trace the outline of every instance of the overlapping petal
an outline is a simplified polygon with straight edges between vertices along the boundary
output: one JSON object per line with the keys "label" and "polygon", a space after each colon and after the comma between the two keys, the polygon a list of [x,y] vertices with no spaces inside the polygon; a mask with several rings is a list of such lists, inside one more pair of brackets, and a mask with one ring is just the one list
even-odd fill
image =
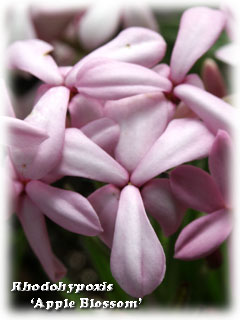
{"label": "overlapping petal", "polygon": [[114,234],[115,224],[118,207],[119,203],[120,191],[119,189],[112,185],[106,185],[106,186],[99,188],[88,197],[89,202],[91,203],[97,214],[101,223],[101,225],[104,231],[99,235],[101,239],[107,246],[111,248]]}
{"label": "overlapping petal", "polygon": [[74,128],[66,129],[64,146],[62,158],[60,163],[56,170],[59,174],[74,176],[78,176],[92,179],[110,183],[120,186],[125,185],[128,181],[129,177],[127,171],[109,155],[102,149],[92,141],[78,129]]}
{"label": "overlapping petal", "polygon": [[35,39],[30,39],[32,40],[17,41],[12,44],[9,48],[7,53],[8,57],[8,63],[10,68],[17,69],[28,72],[33,75],[40,79],[49,84],[55,85],[59,85],[64,81],[57,66],[54,60],[49,54],[53,49],[51,45],[41,40]]}
{"label": "overlapping petal", "polygon": [[108,118],[104,117],[101,118],[90,122],[83,127],[81,129],[82,132],[94,142],[98,145],[109,154],[113,155],[118,141],[119,140],[120,130],[119,125],[115,122]]}
{"label": "overlapping petal", "polygon": [[199,218],[195,220],[185,227],[181,232],[176,242],[175,247],[175,258],[185,260],[192,260],[201,258],[206,256],[210,254],[220,246],[226,239],[229,235],[232,229],[232,218],[228,210],[222,209],[215,212]]}
{"label": "overlapping petal", "polygon": [[150,293],[162,282],[165,272],[165,256],[161,245],[146,215],[140,193],[138,189],[132,185],[128,185],[121,191],[117,215],[113,242],[111,254],[111,270],[114,277],[122,288],[129,294],[134,297],[142,297]]}
{"label": "overlapping petal", "polygon": [[176,232],[181,222],[185,212],[186,208],[181,202],[177,200],[172,191],[170,184],[169,179],[153,179],[145,185],[141,191],[141,193],[146,211],[150,214],[157,220],[164,232],[165,236],[169,236],[175,232]]}
{"label": "overlapping petal", "polygon": [[130,173],[134,170],[140,161],[165,129],[168,122],[168,105],[172,103],[165,99],[164,95],[160,93],[155,93],[147,94],[139,95],[115,101],[110,101],[106,103],[104,109],[106,116],[120,124],[120,137],[115,152],[115,157]]}
{"label": "overlapping petal", "polygon": [[196,119],[192,119],[175,119],[171,121],[164,132],[154,144],[133,172],[131,176],[131,182],[135,185],[139,186],[161,173],[173,167],[189,161],[207,156],[214,140],[214,135],[206,128],[202,122]]}
{"label": "overlapping petal", "polygon": [[217,184],[219,189],[226,204],[229,204],[229,197],[230,181],[229,176],[230,176],[232,148],[232,143],[229,135],[225,131],[219,130],[215,139],[209,155],[209,169],[213,178]]}
{"label": "overlapping petal", "polygon": [[172,189],[174,193],[186,206],[194,209],[200,211],[210,213],[220,209],[224,207],[224,200],[213,178],[205,171],[197,167],[189,165],[184,165],[178,167],[171,172],[170,179]]}
{"label": "overlapping petal", "polygon": [[90,236],[94,236],[98,234],[102,231],[101,225],[95,211],[87,199],[82,196],[78,193],[53,187],[43,183],[40,181],[30,181],[26,187],[26,192],[35,205],[47,216],[56,223],[69,231]]}
{"label": "overlapping petal", "polygon": [[21,223],[29,243],[32,249],[38,258],[49,278],[54,282],[58,281],[65,276],[66,272],[66,268],[64,266],[53,253],[51,247],[49,240],[46,226],[44,216],[31,200],[27,196],[23,196],[21,200],[21,205],[18,213],[18,217]]}
{"label": "overlapping petal", "polygon": [[230,132],[236,124],[235,123],[237,117],[237,113],[235,109],[230,105],[217,97],[205,91],[191,85],[185,84],[177,86],[174,90],[174,94],[180,99],[193,111],[202,119],[210,130],[211,130],[215,135],[220,128],[228,132]]}
{"label": "overlapping petal", "polygon": [[89,122],[97,119],[102,117],[103,115],[103,109],[102,105],[97,99],[93,99],[88,97],[86,97],[80,94],[76,94],[71,100],[69,104],[69,110],[71,118],[71,126],[76,128],[80,128],[85,125]]}
{"label": "overlapping petal", "polygon": [[25,119],[26,123],[45,130],[50,137],[38,146],[21,149],[22,148],[11,148],[11,157],[18,172],[22,174],[25,178],[34,179],[39,179],[43,177],[54,168],[59,161],[61,156],[64,139],[65,129],[65,121],[69,95],[69,90],[64,87],[55,87],[48,90],[41,98],[35,106],[31,114]]}
{"label": "overlapping petal", "polygon": [[100,58],[96,58],[88,61],[78,72],[76,86],[79,92],[92,97],[107,100],[115,100],[143,93],[166,91],[170,91],[172,86],[170,81],[151,70],[138,65],[117,61]]}
{"label": "overlapping petal", "polygon": [[225,15],[221,11],[203,7],[197,7],[186,10],[182,16],[179,30],[171,58],[170,66],[171,70],[171,78],[174,83],[180,83],[193,65],[213,44],[217,39],[225,25]]}
{"label": "overlapping petal", "polygon": [[123,8],[123,14],[122,19],[123,17],[123,23],[125,28],[130,27],[139,26],[153,30],[158,31],[158,25],[154,15],[151,8],[148,6],[141,4],[138,3],[138,5],[130,6],[128,5],[127,7]]}

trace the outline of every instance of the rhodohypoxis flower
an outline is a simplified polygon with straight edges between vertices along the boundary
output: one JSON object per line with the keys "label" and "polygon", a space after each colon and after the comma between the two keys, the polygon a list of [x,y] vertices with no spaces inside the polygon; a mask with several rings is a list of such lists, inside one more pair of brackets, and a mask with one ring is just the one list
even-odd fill
{"label": "rhodohypoxis flower", "polygon": [[[5,92],[5,98],[8,114],[5,118],[10,134],[10,138],[8,144],[7,168],[10,175],[9,188],[10,190],[11,210],[15,211],[22,225],[27,238],[33,250],[40,261],[44,269],[52,281],[57,281],[65,275],[66,270],[62,263],[58,260],[52,252],[45,223],[44,215],[48,216],[53,221],[69,231],[86,235],[97,235],[102,230],[97,214],[87,199],[75,192],[63,190],[50,186],[43,182],[49,171],[56,166],[60,159],[60,154],[62,150],[65,127],[65,120],[69,94],[68,90],[63,87],[50,88],[34,107],[32,113],[23,121],[16,118],[9,99]],[[37,197],[38,202],[34,201]]]}
{"label": "rhodohypoxis flower", "polygon": [[176,231],[181,221],[184,209],[173,197],[168,179],[152,179],[161,173],[184,162],[206,156],[212,144],[214,137],[199,119],[176,119],[171,121],[174,106],[160,93],[155,94],[145,94],[114,101],[107,102],[104,107],[104,115],[117,123],[120,128],[120,134],[113,158],[88,138],[77,128],[66,128],[65,142],[61,161],[57,168],[51,172],[53,177],[61,175],[79,176],[110,183],[110,184],[99,189],[88,198],[99,215],[104,231],[101,237],[111,249],[111,269],[114,276],[124,290],[133,296],[140,297],[150,293],[161,283],[165,272],[165,257],[160,243],[146,215],[145,208],[156,218],[163,228],[165,235],[169,235]]}
{"label": "rhodohypoxis flower", "polygon": [[170,183],[174,193],[186,206],[208,214],[197,219],[186,226],[181,232],[175,244],[175,258],[186,260],[196,259],[204,257],[213,252],[229,235],[232,229],[231,204],[229,193],[229,161],[231,142],[229,135],[225,131],[219,130],[212,147],[209,156],[209,167],[211,175],[199,168],[193,166],[187,165],[180,166],[172,171],[170,177]]}

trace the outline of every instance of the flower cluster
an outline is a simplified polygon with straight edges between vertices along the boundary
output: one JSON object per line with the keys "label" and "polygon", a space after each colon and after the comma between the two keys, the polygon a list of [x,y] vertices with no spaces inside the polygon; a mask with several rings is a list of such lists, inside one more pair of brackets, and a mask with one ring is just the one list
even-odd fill
{"label": "flower cluster", "polygon": [[[59,66],[50,54],[55,49],[51,44],[39,39],[33,39],[14,42],[8,49],[7,55],[9,68],[31,74],[42,81],[34,98],[35,102],[31,112],[23,119],[17,118],[10,101],[5,85],[1,83],[6,110],[3,122],[8,131],[6,164],[10,173],[9,190],[12,212],[16,212],[31,246],[51,281],[57,281],[65,275],[66,269],[52,251],[45,223],[44,215],[68,231],[88,236],[98,236],[111,250],[111,272],[121,287],[133,297],[142,297],[149,294],[159,286],[164,278],[166,266],[164,250],[150,222],[147,213],[159,223],[165,236],[169,237],[179,229],[186,210],[191,208],[208,214],[197,219],[182,229],[175,246],[175,258],[186,260],[197,259],[209,255],[227,238],[232,229],[231,206],[228,184],[229,161],[232,135],[236,119],[236,110],[221,98],[227,93],[220,72],[214,62],[209,60],[204,64],[203,77],[189,72],[197,60],[212,46],[226,26],[226,16],[223,11],[201,7],[187,9],[182,15],[178,33],[169,64],[161,63],[166,51],[166,41],[157,31],[141,27],[128,27],[108,43],[96,49],[71,66]],[[86,198],[76,192],[57,188],[50,185],[65,176],[82,177],[106,183]],[[182,164],[208,156],[210,173],[195,166]],[[119,8],[113,15],[120,17]],[[92,47],[98,46],[93,39]],[[82,28],[81,34],[87,36]],[[114,19],[107,21],[113,24]]]}

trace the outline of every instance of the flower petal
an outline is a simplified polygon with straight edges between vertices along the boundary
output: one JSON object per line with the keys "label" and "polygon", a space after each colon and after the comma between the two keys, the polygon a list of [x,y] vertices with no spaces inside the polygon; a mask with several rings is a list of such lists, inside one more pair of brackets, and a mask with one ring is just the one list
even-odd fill
{"label": "flower petal", "polygon": [[225,26],[225,15],[221,11],[203,7],[197,7],[186,10],[182,16],[179,30],[171,58],[170,66],[171,70],[171,78],[174,83],[180,83],[193,65],[214,43],[217,39]]}
{"label": "flower petal", "polygon": [[117,162],[109,155],[102,149],[92,141],[78,129],[74,128],[66,129],[65,140],[63,151],[62,159],[59,165],[55,170],[60,174],[74,176],[78,176],[105,182],[111,183],[119,186],[123,186],[128,182],[129,178],[127,171]]}
{"label": "flower petal", "polygon": [[216,134],[219,129],[222,129],[228,132],[232,130],[235,123],[237,114],[233,107],[217,97],[209,93],[194,86],[186,84],[177,86],[174,90],[174,94],[180,99],[194,112],[203,120],[211,131]]}
{"label": "flower petal", "polygon": [[176,242],[175,247],[175,258],[185,260],[193,260],[198,259],[204,257],[208,255],[218,248],[226,239],[229,235],[232,229],[232,219],[228,210],[224,209],[220,210],[205,216],[203,216],[195,220],[185,227],[181,232]]}
{"label": "flower petal", "polygon": [[239,62],[239,45],[235,43],[231,43],[226,45],[225,45],[218,49],[215,53],[216,58],[230,65],[231,66],[237,66]]}
{"label": "flower petal", "polygon": [[222,98],[227,95],[226,94],[226,88],[223,77],[217,64],[214,60],[210,59],[206,59],[204,62],[202,72],[202,76],[205,87],[207,91],[216,96],[220,98]]}
{"label": "flower petal", "polygon": [[156,72],[160,75],[164,77],[169,78],[170,74],[170,67],[166,64],[162,63],[160,64],[159,64],[152,68],[152,70]]}
{"label": "flower petal", "polygon": [[201,89],[204,89],[204,85],[202,80],[201,79],[198,74],[190,74],[185,77],[184,82],[185,84],[189,84],[197,87]]}
{"label": "flower petal", "polygon": [[[127,29],[120,32],[118,36],[108,43],[92,52],[79,61],[78,63],[74,65],[72,69],[67,76],[66,80],[66,84],[70,87],[75,85],[76,79],[77,74],[81,68],[85,63],[94,58],[106,58],[141,65],[150,68],[160,61],[163,57],[165,53],[166,49],[166,44],[163,38],[158,33],[148,29],[137,27],[133,27]],[[96,33],[96,30],[93,31]]]}
{"label": "flower petal", "polygon": [[43,268],[53,282],[57,282],[66,275],[66,269],[64,266],[57,258],[53,253],[51,248],[44,217],[40,211],[26,195],[22,199],[20,209],[18,213],[18,217],[21,223],[27,238],[32,249],[38,258]]}
{"label": "flower petal", "polygon": [[39,181],[30,181],[26,187],[26,192],[35,205],[49,218],[57,224],[69,231],[90,236],[94,236],[100,233],[102,230],[100,223],[95,211],[87,199],[80,195],[79,193],[56,188],[45,184]]}
{"label": "flower petal", "polygon": [[113,275],[123,290],[134,297],[142,297],[152,292],[163,280],[165,273],[165,257],[163,249],[151,225],[145,212],[141,196],[139,190],[132,185],[128,185],[121,191],[117,215],[113,242],[111,254],[111,270]]}
{"label": "flower petal", "polygon": [[100,58],[95,58],[87,62],[78,73],[77,78],[76,86],[79,92],[92,97],[107,100],[115,100],[138,94],[144,93],[164,91],[170,91],[172,86],[170,81],[151,70],[138,65],[117,61]]}
{"label": "flower petal", "polygon": [[100,118],[103,116],[103,109],[102,105],[97,99],[93,99],[88,97],[84,97],[84,96],[80,94],[76,94],[71,100],[69,104],[69,110],[71,118],[71,126],[76,128],[80,128],[85,125],[89,122]]}
{"label": "flower petal", "polygon": [[118,141],[119,140],[120,130],[119,125],[110,119],[105,117],[90,122],[83,127],[81,129],[82,132],[89,138],[98,145],[104,150],[111,155],[113,155],[115,149]]}
{"label": "flower petal", "polygon": [[141,193],[143,199],[144,205],[148,213],[152,215],[158,222],[163,230],[164,235],[167,237],[171,235],[176,232],[182,221],[186,209],[182,203],[176,199],[171,189],[169,179],[153,179],[144,186]]}
{"label": "flower petal", "polygon": [[16,118],[10,117],[5,117],[5,116],[1,118],[1,123],[7,130],[8,140],[7,138],[7,143],[9,146],[13,146],[21,148],[24,148],[41,144],[41,143],[49,137],[45,130],[42,129],[30,124],[25,121]]}
{"label": "flower petal", "polygon": [[213,134],[198,120],[188,118],[190,119],[175,119],[170,122],[167,128],[151,148],[139,164],[132,174],[131,179],[132,184],[139,186],[161,173],[173,167],[183,163],[207,156],[213,142],[214,138]]}
{"label": "flower petal", "polygon": [[152,11],[150,7],[146,5],[140,4],[136,5],[130,6],[123,8],[123,23],[125,28],[137,26],[142,27],[153,30],[158,31],[158,24]]}
{"label": "flower petal", "polygon": [[59,85],[64,81],[57,66],[54,60],[49,54],[53,49],[51,45],[41,40],[35,39],[30,39],[32,40],[17,41],[12,44],[7,51],[9,68],[22,70],[30,73],[48,84]]}
{"label": "flower petal", "polygon": [[154,93],[150,94],[148,93],[127,98],[115,101],[110,101],[105,104],[104,110],[106,116],[117,122],[120,126],[120,137],[115,152],[115,159],[119,162],[130,172],[132,172],[153,144],[166,128],[168,121],[168,105],[172,103],[165,99],[164,95],[160,93]]}
{"label": "flower petal", "polygon": [[106,186],[99,188],[88,197],[89,202],[91,203],[97,214],[101,223],[102,227],[104,231],[99,235],[100,239],[111,249],[112,244],[115,226],[115,222],[118,208],[120,193],[119,189],[112,185],[106,185]]}
{"label": "flower petal", "polygon": [[225,131],[219,130],[217,135],[212,146],[209,156],[209,169],[213,178],[217,184],[220,191],[226,203],[229,204],[230,200],[229,190],[230,188],[229,181],[230,183],[229,174],[230,176],[231,162],[232,148],[232,143],[229,135]]}
{"label": "flower petal", "polygon": [[29,124],[34,125],[40,129],[44,129],[49,136],[50,137],[38,146],[33,148],[32,147],[21,149],[23,148],[11,148],[11,157],[17,170],[23,177],[33,179],[39,179],[43,177],[54,168],[59,161],[61,156],[64,139],[65,127],[65,121],[69,95],[69,90],[64,87],[55,87],[50,89],[45,93],[34,107],[32,113],[24,120]]}
{"label": "flower petal", "polygon": [[170,175],[170,181],[173,192],[177,198],[183,202],[186,206],[194,209],[200,211],[210,213],[217,210],[221,209],[225,206],[224,201],[220,192],[213,178],[205,171],[197,167],[189,165],[182,165],[173,170]]}
{"label": "flower petal", "polygon": [[121,12],[121,6],[120,6],[114,2],[109,2],[106,6],[101,3],[96,3],[87,10],[83,17],[79,20],[78,32],[80,41],[86,49],[91,50],[97,47],[111,38],[117,30],[118,26],[120,22]]}

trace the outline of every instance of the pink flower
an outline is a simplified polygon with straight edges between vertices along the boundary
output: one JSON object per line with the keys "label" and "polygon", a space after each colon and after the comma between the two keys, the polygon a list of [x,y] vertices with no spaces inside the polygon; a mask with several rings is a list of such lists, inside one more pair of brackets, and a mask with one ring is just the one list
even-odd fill
{"label": "pink flower", "polygon": [[110,184],[99,189],[88,198],[97,212],[104,231],[101,236],[105,243],[111,247],[111,270],[121,287],[132,296],[140,297],[150,293],[160,284],[163,279],[165,271],[165,257],[160,243],[146,216],[145,208],[160,222],[166,236],[176,231],[181,221],[185,208],[175,200],[170,188],[168,179],[151,179],[159,174],[184,162],[206,156],[212,144],[214,137],[198,119],[177,119],[170,121],[174,106],[160,93],[154,94],[144,94],[115,101],[108,101],[104,107],[104,115],[118,124],[120,128],[120,133],[113,158],[76,128],[67,128],[61,162],[55,170],[51,172],[53,179],[59,175],[80,176],[109,183]]}
{"label": "pink flower", "polygon": [[198,259],[206,256],[212,253],[228,237],[232,229],[231,205],[229,197],[229,181],[228,177],[229,169],[229,161],[231,142],[229,135],[225,132],[220,130],[217,135],[210,152],[209,159],[209,167],[211,175],[199,168],[192,166],[180,166],[172,171],[170,175],[170,181],[172,189],[177,198],[181,200],[186,206],[208,214],[193,221],[182,230],[175,244],[175,258],[186,260]]}
{"label": "pink flower", "polygon": [[45,223],[44,215],[48,216],[53,221],[69,231],[90,236],[97,235],[102,229],[98,218],[95,211],[87,199],[75,192],[58,189],[48,185],[42,181],[57,164],[60,160],[63,144],[65,125],[65,121],[69,92],[65,87],[56,87],[50,89],[45,93],[34,107],[32,113],[24,120],[20,120],[16,118],[6,91],[3,91],[5,95],[4,99],[7,105],[8,113],[4,120],[7,125],[10,135],[8,146],[7,166],[10,176],[9,187],[10,191],[11,209],[16,212],[19,219],[22,225],[31,247],[40,261],[44,269],[52,281],[57,281],[65,275],[66,269],[53,253],[50,244]]}

